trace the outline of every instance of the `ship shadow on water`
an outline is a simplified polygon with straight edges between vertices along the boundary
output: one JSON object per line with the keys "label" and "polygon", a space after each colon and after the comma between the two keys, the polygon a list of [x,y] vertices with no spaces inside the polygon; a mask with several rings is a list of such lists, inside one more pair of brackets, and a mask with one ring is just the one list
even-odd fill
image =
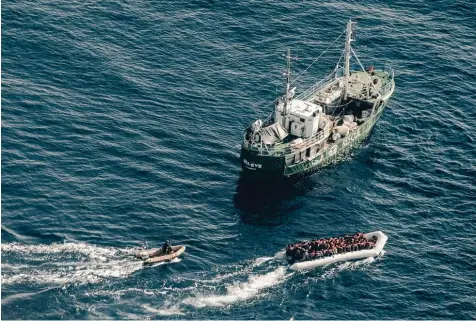
{"label": "ship shadow on water", "polygon": [[254,180],[240,174],[237,184],[236,191],[233,202],[235,206],[240,212],[240,218],[244,223],[254,225],[280,225],[286,222],[288,214],[293,212],[301,206],[297,198],[306,194],[306,192],[313,188],[314,183],[307,177],[299,179],[285,179],[283,178],[265,181],[259,180]]}
{"label": "ship shadow on water", "polygon": [[358,177],[360,182],[356,184],[365,184],[374,176],[375,168],[378,164],[373,160],[382,158],[377,148],[368,145],[370,135],[372,135],[373,130],[359,147],[332,164],[323,168],[295,178],[276,178],[272,180],[257,180],[245,175],[241,172],[237,184],[233,201],[234,205],[240,212],[240,217],[243,223],[252,225],[267,226],[278,226],[286,223],[290,214],[299,211],[303,202],[303,198],[316,189],[320,191],[318,196],[313,195],[324,203],[329,203],[337,202],[340,198],[349,193],[349,188],[355,185],[354,177]]}

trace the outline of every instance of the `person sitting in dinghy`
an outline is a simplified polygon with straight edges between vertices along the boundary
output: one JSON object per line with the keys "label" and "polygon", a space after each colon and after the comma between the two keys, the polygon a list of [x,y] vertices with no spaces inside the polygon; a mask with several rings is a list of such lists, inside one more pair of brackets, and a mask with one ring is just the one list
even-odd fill
{"label": "person sitting in dinghy", "polygon": [[373,247],[374,246],[376,245],[378,239],[377,236],[373,236],[370,241]]}
{"label": "person sitting in dinghy", "polygon": [[295,244],[291,244],[286,247],[286,257],[289,264],[293,264],[297,259],[299,254],[299,250],[298,249],[299,245]]}
{"label": "person sitting in dinghy", "polygon": [[300,252],[297,246],[291,248],[288,258],[288,262],[289,264],[293,264],[295,262],[300,260]]}
{"label": "person sitting in dinghy", "polygon": [[290,262],[292,260],[293,254],[292,252],[294,248],[292,244],[290,244],[286,246],[286,257],[288,262]]}

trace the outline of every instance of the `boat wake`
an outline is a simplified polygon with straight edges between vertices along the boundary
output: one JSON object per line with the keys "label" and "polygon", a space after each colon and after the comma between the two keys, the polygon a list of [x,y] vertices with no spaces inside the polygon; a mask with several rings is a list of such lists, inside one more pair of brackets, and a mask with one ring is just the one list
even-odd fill
{"label": "boat wake", "polygon": [[[187,308],[199,309],[208,307],[217,308],[227,307],[242,302],[249,301],[258,297],[267,295],[267,290],[282,284],[295,275],[304,275],[308,273],[291,272],[283,266],[276,267],[272,261],[273,257],[263,257],[255,260],[250,267],[244,269],[239,272],[233,272],[222,275],[209,280],[203,279],[196,281],[193,287],[179,292],[193,293],[192,295],[188,295],[184,298],[173,299],[173,294],[169,292],[166,293],[167,301],[159,308],[153,308],[151,305],[143,306],[146,312],[163,316],[178,315],[184,315]],[[367,258],[359,261],[345,262],[331,265],[329,269],[325,268],[322,273],[319,273],[319,279],[330,279],[335,278],[341,271],[358,269],[370,264],[376,259],[372,258]],[[233,281],[233,280],[246,278],[240,281]],[[266,269],[266,271],[258,271],[258,269]]]}
{"label": "boat wake", "polygon": [[185,313],[180,310],[178,306],[175,305],[175,306],[169,308],[159,309],[154,308],[147,304],[145,304],[141,306],[145,309],[144,310],[150,313],[155,314],[162,316],[182,315],[185,315]]}
{"label": "boat wake", "polygon": [[[373,262],[374,258],[368,258],[360,261],[342,262],[304,272],[295,272],[290,270],[281,262],[267,258],[260,258],[256,260],[225,266],[218,266],[211,271],[185,273],[173,275],[171,280],[166,281],[162,286],[149,288],[148,287],[112,289],[108,286],[90,291],[87,296],[104,300],[109,297],[124,305],[135,307],[139,304],[144,314],[151,318],[160,317],[184,316],[195,312],[199,309],[215,309],[226,310],[235,306],[251,304],[260,298],[264,298],[276,295],[275,292],[286,286],[289,279],[296,279],[291,288],[305,284],[307,279],[311,279],[317,282],[335,278],[344,271],[364,268]],[[99,311],[104,307],[98,307]]]}
{"label": "boat wake", "polygon": [[331,268],[324,270],[324,272],[320,277],[320,279],[328,279],[333,278],[343,271],[353,270],[367,266],[376,260],[374,259],[376,258],[370,257],[362,260],[354,261],[349,261],[341,263],[339,263],[336,265],[331,267]]}
{"label": "boat wake", "polygon": [[[102,247],[84,243],[66,242],[68,243],[57,243],[46,245],[26,245],[18,243],[7,243],[1,245],[2,257],[2,285],[27,283],[34,284],[56,284],[60,285],[98,283],[108,278],[123,278],[142,268],[142,262],[130,260],[135,249],[119,249],[111,247]],[[20,263],[14,264],[8,263],[11,258]]]}
{"label": "boat wake", "polygon": [[261,275],[258,274],[250,276],[246,282],[236,282],[225,286],[225,293],[221,294],[207,293],[197,293],[196,295],[187,298],[182,301],[183,304],[192,306],[196,308],[213,307],[228,305],[241,301],[245,301],[257,296],[264,290],[282,283],[294,273],[286,273],[286,269],[283,267],[279,267],[274,270],[265,274]]}
{"label": "boat wake", "polygon": [[[193,287],[169,289],[164,293],[160,293],[167,298],[160,307],[154,307],[150,304],[141,305],[146,313],[162,316],[180,315],[184,316],[190,307],[194,310],[208,307],[221,308],[233,305],[239,302],[247,301],[262,295],[266,295],[266,290],[282,283],[295,273],[288,273],[285,267],[282,266],[273,268],[265,273],[251,270],[247,267],[241,270],[223,274],[209,279],[195,279]],[[237,282],[236,279],[243,279]],[[181,295],[186,292],[185,296]]]}
{"label": "boat wake", "polygon": [[[304,273],[291,271],[279,262],[268,258],[261,258],[239,265],[221,266],[212,271],[173,275],[172,288],[169,281],[159,288],[121,288],[111,289],[107,283],[86,294],[91,297],[101,297],[101,301],[108,298],[125,303],[132,297],[131,305],[137,305],[137,300],[140,299],[144,314],[160,316],[184,315],[201,308],[218,308],[225,309],[238,303],[245,304],[258,298],[272,295],[272,289],[283,284],[291,278],[310,277]],[[135,249],[122,249],[70,242],[45,245],[26,245],[18,243],[1,244],[2,256],[2,284],[6,286],[13,284],[52,284],[62,286],[101,283],[110,278],[126,278],[134,272],[143,268],[142,261],[130,260]],[[361,261],[345,262],[323,268],[316,280],[333,278],[344,270],[352,270],[373,263],[373,257]],[[171,263],[182,261],[177,258]],[[98,306],[98,312],[104,307]],[[162,261],[159,265],[168,263]],[[157,306],[157,300],[162,301]],[[299,279],[298,284],[303,282]],[[15,264],[9,262],[14,260]]]}
{"label": "boat wake", "polygon": [[261,258],[257,258],[254,263],[255,266],[259,266],[266,262],[273,260],[273,257],[259,257]]}

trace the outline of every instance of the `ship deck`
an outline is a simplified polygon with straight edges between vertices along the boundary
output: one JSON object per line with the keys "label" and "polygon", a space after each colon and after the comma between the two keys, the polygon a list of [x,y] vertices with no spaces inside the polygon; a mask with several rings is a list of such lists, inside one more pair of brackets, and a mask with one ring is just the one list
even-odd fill
{"label": "ship deck", "polygon": [[348,96],[355,99],[364,100],[371,102],[378,97],[378,93],[382,87],[386,85],[389,80],[389,75],[382,71],[375,71],[371,73],[368,73],[364,71],[352,71],[349,80],[348,92]]}

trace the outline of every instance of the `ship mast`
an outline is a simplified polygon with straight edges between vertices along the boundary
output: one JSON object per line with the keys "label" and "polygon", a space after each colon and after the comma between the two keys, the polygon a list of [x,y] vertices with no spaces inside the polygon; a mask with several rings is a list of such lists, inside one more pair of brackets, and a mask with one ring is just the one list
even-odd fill
{"label": "ship mast", "polygon": [[351,41],[353,41],[352,36],[352,26],[357,22],[352,22],[351,18],[349,21],[347,25],[346,33],[345,54],[345,75],[344,79],[345,83],[344,84],[344,101],[347,100],[348,92],[348,85],[350,74],[350,69],[351,47]]}
{"label": "ship mast", "polygon": [[287,113],[287,109],[290,97],[290,92],[291,72],[291,58],[290,49],[288,48],[286,59],[287,60],[286,71],[284,74],[285,78],[285,99],[283,109],[283,124],[282,124],[285,129],[286,126],[285,121],[285,117]]}

